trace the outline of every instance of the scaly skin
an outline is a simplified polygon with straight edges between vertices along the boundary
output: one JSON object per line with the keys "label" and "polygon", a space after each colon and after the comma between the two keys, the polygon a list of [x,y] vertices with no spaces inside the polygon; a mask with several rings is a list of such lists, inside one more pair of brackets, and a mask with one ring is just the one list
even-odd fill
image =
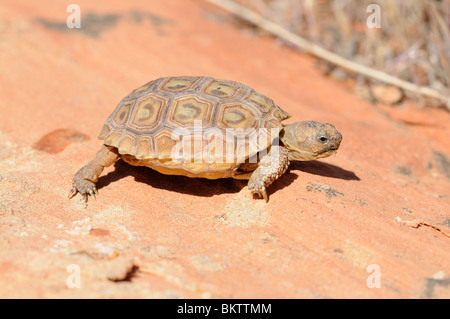
{"label": "scaly skin", "polygon": [[73,186],[68,196],[70,198],[74,196],[78,191],[84,198],[86,202],[89,193],[95,200],[95,194],[98,194],[95,184],[97,181],[104,168],[109,166],[116,162],[120,157],[115,147],[110,147],[103,145],[101,149],[97,154],[95,158],[86,165],[81,168],[75,175],[73,181]]}
{"label": "scaly skin", "polygon": [[267,203],[268,199],[267,192],[267,187],[280,177],[287,169],[290,163],[288,157],[289,152],[287,148],[283,146],[277,145],[273,145],[270,150],[268,154],[261,159],[257,168],[252,174],[250,178],[248,183],[248,187],[253,194],[258,194],[260,198],[263,197]]}

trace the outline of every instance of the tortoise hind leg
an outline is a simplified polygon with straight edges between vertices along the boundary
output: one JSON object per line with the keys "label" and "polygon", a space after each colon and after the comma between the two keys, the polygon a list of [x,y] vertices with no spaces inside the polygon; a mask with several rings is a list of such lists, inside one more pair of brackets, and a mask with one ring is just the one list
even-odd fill
{"label": "tortoise hind leg", "polygon": [[268,154],[261,158],[258,166],[251,176],[249,180],[248,187],[253,194],[257,194],[262,197],[268,202],[267,190],[266,192],[267,187],[271,184],[283,174],[284,174],[288,167],[289,166],[288,151],[284,146],[277,145],[273,145],[268,153]]}
{"label": "tortoise hind leg", "polygon": [[74,196],[78,191],[84,198],[86,202],[89,194],[95,199],[95,194],[98,193],[94,183],[97,181],[104,168],[109,166],[116,162],[120,157],[116,148],[104,145],[103,145],[100,151],[95,155],[97,156],[86,165],[81,168],[75,175],[73,181],[73,186],[68,196],[70,198]]}

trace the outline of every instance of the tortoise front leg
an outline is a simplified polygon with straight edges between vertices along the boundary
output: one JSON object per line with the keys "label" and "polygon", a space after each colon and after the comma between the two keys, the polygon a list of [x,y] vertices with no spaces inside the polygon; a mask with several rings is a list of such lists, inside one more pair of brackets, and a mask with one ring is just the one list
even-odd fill
{"label": "tortoise front leg", "polygon": [[260,198],[263,197],[267,203],[268,199],[266,189],[271,184],[283,174],[284,174],[288,167],[289,166],[288,151],[284,146],[276,145],[272,145],[270,151],[261,159],[257,168],[252,174],[249,180],[248,186],[252,194],[258,194]]}
{"label": "tortoise front leg", "polygon": [[100,151],[95,155],[97,156],[86,165],[81,168],[75,175],[73,181],[73,187],[70,192],[68,196],[70,198],[74,196],[78,192],[83,196],[86,201],[89,193],[95,200],[95,196],[98,192],[95,186],[95,183],[98,179],[104,168],[109,166],[116,162],[120,157],[118,153],[117,148],[103,145]]}

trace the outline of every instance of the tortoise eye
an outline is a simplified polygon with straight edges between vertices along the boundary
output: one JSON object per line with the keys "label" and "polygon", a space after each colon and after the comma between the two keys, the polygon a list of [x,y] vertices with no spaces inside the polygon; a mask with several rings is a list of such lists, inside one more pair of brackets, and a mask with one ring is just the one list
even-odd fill
{"label": "tortoise eye", "polygon": [[319,141],[323,143],[327,142],[328,138],[327,140],[327,137],[323,136],[320,136],[319,139]]}

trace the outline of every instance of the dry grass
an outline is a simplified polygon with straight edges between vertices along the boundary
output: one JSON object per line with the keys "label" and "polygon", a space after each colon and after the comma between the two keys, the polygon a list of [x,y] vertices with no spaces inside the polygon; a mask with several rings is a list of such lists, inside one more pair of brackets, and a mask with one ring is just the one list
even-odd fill
{"label": "dry grass", "polygon": [[[354,1],[356,0],[234,0],[288,30],[316,44],[349,60],[386,73],[413,84],[430,88],[450,100],[450,0],[380,0],[376,1],[380,8],[380,28],[369,28],[366,22],[371,13],[367,11],[368,5],[376,2],[372,0]],[[409,97],[416,99],[422,104],[436,106],[445,106],[443,100],[426,98],[417,92],[406,92]],[[346,76],[356,77],[359,82],[373,84],[375,81],[359,74],[346,73]],[[335,66],[328,65],[328,73],[336,72]],[[446,106],[450,109],[450,104]]]}

